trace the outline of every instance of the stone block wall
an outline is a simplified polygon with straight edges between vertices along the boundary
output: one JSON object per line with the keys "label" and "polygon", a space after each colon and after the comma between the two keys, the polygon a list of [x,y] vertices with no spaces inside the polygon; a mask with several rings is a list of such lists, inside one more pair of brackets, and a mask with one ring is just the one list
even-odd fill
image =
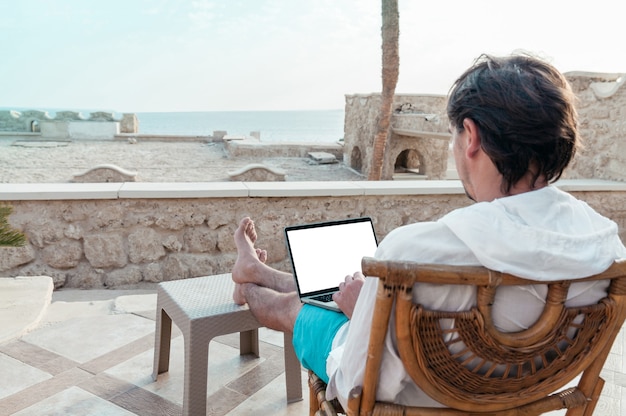
{"label": "stone block wall", "polygon": [[[419,97],[406,97],[392,116],[392,133],[386,149],[386,156],[383,173],[384,177],[388,179],[404,168],[411,168],[427,179],[434,180],[446,179],[449,151],[450,137],[448,131],[448,121],[445,111],[445,101],[443,97],[431,96],[423,96]],[[417,158],[418,160],[411,162],[409,158]],[[415,99],[415,104],[411,103],[410,98]]]}
{"label": "stone block wall", "polygon": [[573,72],[565,74],[579,100],[577,108],[579,117],[581,135],[584,147],[578,153],[567,175],[568,178],[595,178],[611,180],[626,181],[626,85],[626,74],[612,74],[598,73]]}
{"label": "stone block wall", "polygon": [[[580,150],[566,174],[569,179],[601,179],[626,181],[626,85],[626,74],[571,72],[565,75],[578,99],[577,110],[579,115],[580,131],[584,148]],[[344,163],[366,175],[370,172],[371,154],[378,121],[381,98],[380,94],[347,95],[345,106],[345,134]],[[392,128],[397,129],[446,134],[448,126],[445,108],[446,96],[397,94],[394,99],[394,113],[391,120]],[[447,165],[445,154],[447,144],[442,140],[425,137],[413,137],[400,134],[392,134],[389,140],[383,168],[383,179],[392,179],[394,166],[401,152],[407,149],[413,149],[419,155],[424,174],[430,179],[444,179]]]}
{"label": "stone block wall", "polygon": [[342,145],[335,143],[279,143],[261,142],[255,139],[248,140],[225,140],[225,148],[226,152],[230,158],[238,158],[236,157],[249,158],[268,157],[287,157],[306,158],[310,152],[327,152],[332,154],[341,159],[342,155]]}
{"label": "stone block wall", "polygon": [[[367,176],[370,172],[373,144],[379,119],[379,111],[381,100],[381,94],[346,95],[344,131],[344,163]],[[447,165],[449,140],[446,136],[443,140],[430,137],[416,137],[403,134],[393,133],[388,140],[383,167],[382,179],[392,179],[396,162],[403,151],[414,151],[419,159],[420,173],[426,175],[430,179],[445,179]],[[445,110],[446,97],[439,95],[421,95],[395,94],[393,107],[394,111],[391,121],[392,129],[403,131],[419,131],[446,134],[448,126]]]}
{"label": "stone block wall", "polygon": [[34,110],[22,111],[9,110],[5,111],[0,111],[0,132],[39,132],[39,123],[42,121],[50,120],[50,117],[47,112]]}
{"label": "stone block wall", "polygon": [[84,138],[88,139],[103,138],[111,139],[118,133],[138,133],[138,120],[135,114],[129,113],[123,114],[121,119],[115,118],[112,112],[91,112],[86,118],[82,113],[74,111],[57,111],[53,118],[47,111],[31,110],[19,111],[9,110],[0,112],[0,132],[37,133],[41,133],[42,137],[59,138]]}
{"label": "stone block wall", "polygon": [[[255,219],[259,236],[258,246],[268,250],[269,264],[282,270],[290,271],[283,234],[283,227],[293,224],[371,215],[379,240],[398,226],[419,221],[436,220],[451,210],[470,203],[459,186],[454,192],[439,194],[411,194],[320,196],[301,196],[305,191],[295,192],[293,197],[232,197],[210,198],[137,198],[102,200],[65,200],[33,201],[29,200],[9,201],[14,210],[9,219],[11,225],[25,232],[29,243],[26,247],[0,249],[0,276],[41,275],[51,276],[56,287],[89,288],[120,287],[229,272],[237,256],[232,236],[241,217],[250,216]],[[601,191],[572,192],[618,223],[622,240],[626,241],[626,190],[609,192]]]}
{"label": "stone block wall", "polygon": [[259,236],[258,245],[268,250],[269,256],[268,263],[285,271],[290,271],[282,229],[285,225],[367,215],[373,217],[379,238],[384,237],[393,228],[410,222],[436,219],[454,207],[468,203],[464,195],[413,197],[409,196],[245,198],[79,200],[47,201],[12,201],[13,213],[9,218],[12,225],[26,233],[29,243],[26,247],[0,249],[0,276],[47,275],[52,277],[56,288],[65,287],[95,288],[116,287],[143,282],[156,282],[229,272],[237,257],[232,235],[240,219],[247,215],[255,219]]}

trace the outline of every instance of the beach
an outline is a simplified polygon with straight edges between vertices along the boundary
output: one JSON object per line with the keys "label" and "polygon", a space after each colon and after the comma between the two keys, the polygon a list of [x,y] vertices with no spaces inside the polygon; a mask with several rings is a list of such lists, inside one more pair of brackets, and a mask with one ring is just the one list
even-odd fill
{"label": "beach", "polygon": [[266,157],[262,155],[255,157],[229,157],[222,142],[182,141],[138,141],[134,143],[122,140],[76,140],[72,141],[36,140],[14,137],[0,137],[0,183],[64,183],[71,182],[73,177],[99,165],[112,164],[128,171],[136,172],[136,181],[145,182],[198,182],[229,181],[229,173],[253,163],[260,163],[272,168],[283,169],[286,173],[285,181],[353,181],[366,180],[363,176],[348,168],[342,162],[331,164],[317,164],[305,157]]}

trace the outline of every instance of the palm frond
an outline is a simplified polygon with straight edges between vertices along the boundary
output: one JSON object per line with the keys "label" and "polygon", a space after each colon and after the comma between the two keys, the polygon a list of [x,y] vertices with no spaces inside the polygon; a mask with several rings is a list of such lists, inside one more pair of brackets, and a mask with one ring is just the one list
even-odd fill
{"label": "palm frond", "polygon": [[15,247],[24,246],[26,242],[26,239],[23,233],[12,228],[9,224],[7,218],[12,213],[12,208],[8,206],[0,206],[0,247]]}

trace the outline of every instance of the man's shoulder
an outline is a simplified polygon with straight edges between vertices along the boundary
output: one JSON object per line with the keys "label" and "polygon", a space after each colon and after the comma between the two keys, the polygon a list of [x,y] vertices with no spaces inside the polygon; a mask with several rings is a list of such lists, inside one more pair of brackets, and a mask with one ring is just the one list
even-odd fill
{"label": "man's shoulder", "polygon": [[414,238],[422,236],[449,232],[448,227],[442,221],[427,221],[423,222],[418,222],[401,226],[396,228],[389,233],[386,238],[393,237],[397,238],[402,237]]}
{"label": "man's shoulder", "polygon": [[463,260],[463,264],[476,262],[468,248],[445,224],[439,221],[434,222],[421,222],[398,227],[387,235],[380,244],[376,257],[383,259],[403,260],[434,263],[447,263],[452,258],[458,258]]}

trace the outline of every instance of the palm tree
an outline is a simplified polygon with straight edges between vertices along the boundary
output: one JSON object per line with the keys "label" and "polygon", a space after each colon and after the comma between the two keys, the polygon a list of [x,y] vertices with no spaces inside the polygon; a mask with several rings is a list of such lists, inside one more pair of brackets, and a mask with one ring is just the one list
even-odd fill
{"label": "palm tree", "polygon": [[11,212],[12,212],[12,208],[8,206],[0,206],[0,247],[17,247],[25,245],[26,241],[25,236],[20,232],[13,229],[8,223],[7,219]]}
{"label": "palm tree", "polygon": [[382,95],[380,113],[376,135],[374,141],[371,167],[368,180],[381,180],[385,150],[390,130],[390,124],[393,107],[393,101],[399,73],[399,21],[398,0],[382,0]]}

